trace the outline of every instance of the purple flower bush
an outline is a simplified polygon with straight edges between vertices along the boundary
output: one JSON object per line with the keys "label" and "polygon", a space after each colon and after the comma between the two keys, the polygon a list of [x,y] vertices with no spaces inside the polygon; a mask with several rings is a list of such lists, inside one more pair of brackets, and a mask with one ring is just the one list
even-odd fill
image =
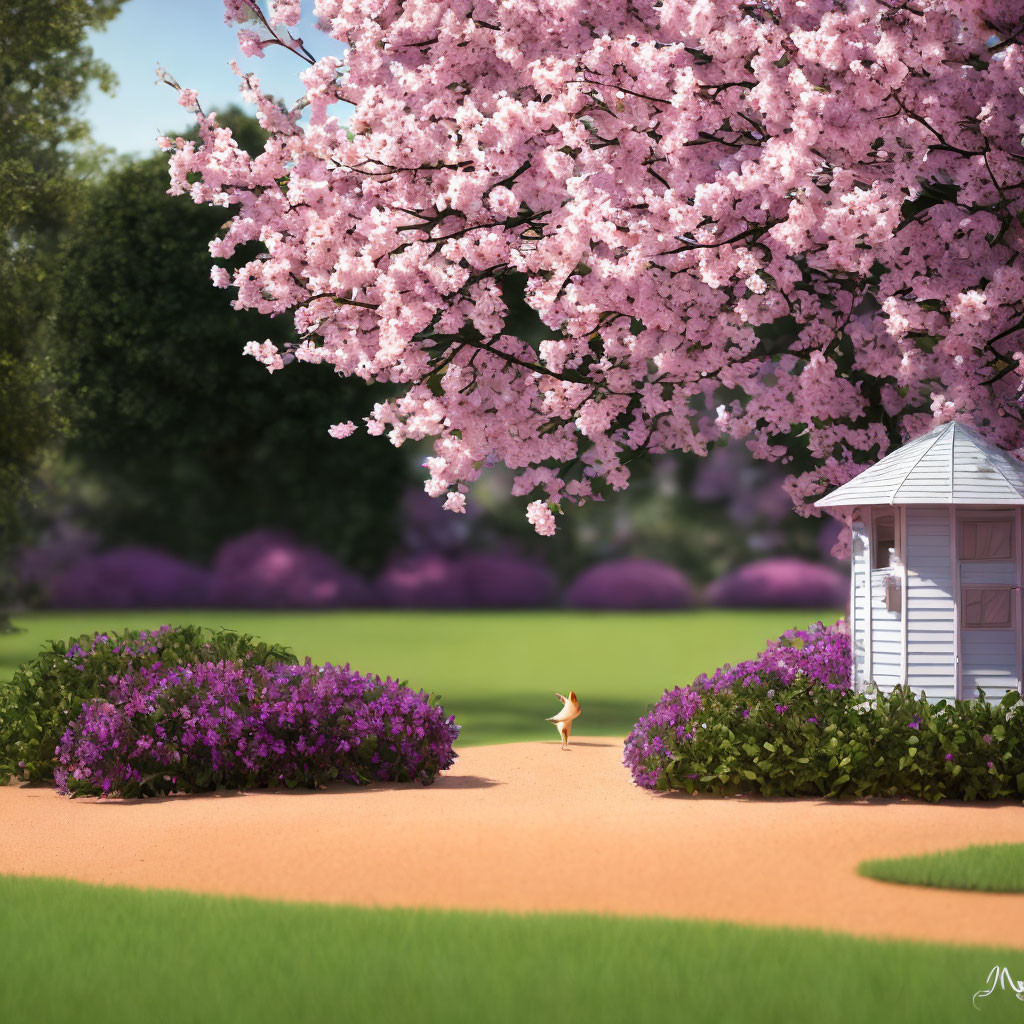
{"label": "purple flower bush", "polygon": [[458,561],[439,554],[417,554],[397,558],[387,565],[375,581],[381,604],[392,607],[435,609],[466,607],[470,604],[463,567]]}
{"label": "purple flower bush", "polygon": [[566,590],[565,603],[572,608],[637,610],[650,609],[674,609],[687,607],[692,601],[692,588],[686,576],[673,566],[649,559],[631,557],[614,560],[593,566],[581,573]]}
{"label": "purple flower bush", "polygon": [[844,608],[849,601],[849,576],[832,567],[788,556],[762,559],[743,566],[712,583],[707,592],[707,599],[710,604],[722,607]]}
{"label": "purple flower bush", "polygon": [[458,558],[438,553],[423,553],[400,556],[390,562],[375,581],[381,604],[390,607],[436,609],[459,608],[523,608],[545,606],[554,603],[558,588],[554,573],[543,565],[510,553],[471,553]]}
{"label": "purple flower bush", "polygon": [[553,572],[545,566],[513,554],[493,553],[477,553],[467,555],[460,561],[468,608],[525,608],[546,606],[554,603],[558,590],[557,580]]}
{"label": "purple flower bush", "polygon": [[718,703],[710,699],[724,694],[737,699],[737,715],[747,721],[755,707],[782,692],[798,684],[810,688],[816,686],[831,690],[844,690],[850,687],[850,638],[842,629],[818,624],[808,630],[790,630],[754,659],[718,669],[712,676],[701,675],[691,684],[665,691],[658,703],[637,722],[626,742],[624,761],[637,784],[646,788],[667,788],[659,785],[671,743],[683,744],[693,741],[700,726],[699,713],[707,706]]}
{"label": "purple flower bush", "polygon": [[164,552],[142,546],[126,546],[79,558],[52,578],[49,585],[50,605],[55,608],[111,608],[160,607],[167,608],[205,605],[209,600],[210,572]]}
{"label": "purple flower bush", "polygon": [[297,608],[364,607],[374,603],[373,591],[365,579],[340,565],[336,559],[314,547],[298,543],[287,533],[271,530],[255,530],[228,541],[221,546],[214,561],[209,598],[211,604],[228,607]]}
{"label": "purple flower bush", "polygon": [[754,659],[698,677],[692,684],[670,690],[637,722],[625,744],[624,762],[637,785],[649,789],[721,794],[750,793],[778,796],[866,796],[974,799],[1003,799],[1024,797],[1024,706],[1018,693],[1009,694],[998,706],[981,700],[929,703],[925,696],[902,687],[891,693],[859,693],[852,690],[850,640],[842,623],[828,628],[819,623],[807,630],[790,630]]}
{"label": "purple flower bush", "polygon": [[165,793],[281,786],[315,788],[336,780],[356,784],[385,781],[429,783],[454,762],[458,727],[431,696],[394,680],[361,675],[347,667],[313,665],[308,659],[304,665],[248,666],[230,660],[169,668],[154,665],[111,679],[104,698],[87,702],[67,729],[57,747],[54,777],[59,791],[71,795],[151,796]]}
{"label": "purple flower bush", "polygon": [[166,669],[181,665],[226,660],[267,667],[283,663],[294,664],[297,659],[289,649],[229,630],[212,630],[192,625],[164,626],[155,629],[112,631],[52,642],[33,659],[21,665],[10,680],[0,680],[0,786],[12,776],[35,783],[53,779],[55,749],[70,722],[77,716],[85,702],[105,697],[112,678],[158,665]]}

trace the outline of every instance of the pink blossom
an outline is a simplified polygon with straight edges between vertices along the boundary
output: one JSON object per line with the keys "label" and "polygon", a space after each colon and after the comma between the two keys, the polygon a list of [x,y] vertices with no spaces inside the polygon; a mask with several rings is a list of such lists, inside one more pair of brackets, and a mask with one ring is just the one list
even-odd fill
{"label": "pink blossom", "polygon": [[[786,487],[798,509],[938,420],[966,419],[1008,450],[1022,447],[1024,212],[1024,61],[1017,9],[1006,0],[918,0],[906,5],[805,0],[738,7],[729,0],[667,0],[657,5],[594,4],[579,0],[470,5],[315,0],[321,38],[300,43],[286,31],[302,14],[299,0],[226,0],[225,13],[249,56],[278,45],[295,57],[304,92],[300,105],[286,110],[240,69],[241,92],[270,136],[261,152],[246,153],[216,117],[199,114],[199,141],[169,140],[171,192],[232,211],[227,227],[210,249],[217,260],[260,249],[231,275],[238,308],[294,317],[304,361],[328,363],[332,372],[389,383],[395,394],[368,418],[368,430],[395,442],[430,439],[427,491],[440,498],[502,461],[541,533],[555,529],[548,502],[577,504],[629,485],[634,452],[707,451],[726,436],[744,440],[758,459],[799,457]],[[248,351],[274,371],[285,365],[282,354],[256,342]],[[508,298],[523,299],[536,316],[528,334]]]}
{"label": "pink blossom", "polygon": [[453,491],[448,494],[443,505],[444,509],[451,512],[463,514],[466,512],[466,497],[463,493]]}
{"label": "pink blossom", "polygon": [[282,368],[284,364],[277,347],[269,339],[261,343],[250,341],[244,346],[243,354],[252,356],[262,363],[272,372]]}
{"label": "pink blossom", "polygon": [[343,439],[352,435],[356,429],[356,425],[351,421],[344,421],[330,426],[328,433],[332,438],[339,439]]}
{"label": "pink blossom", "polygon": [[301,19],[301,0],[269,0],[270,19],[273,23],[294,26]]}
{"label": "pink blossom", "polygon": [[538,500],[530,503],[527,507],[526,517],[537,533],[543,536],[552,536],[556,529],[554,516],[550,508],[545,502]]}
{"label": "pink blossom", "polygon": [[255,31],[248,29],[240,29],[237,34],[241,51],[244,56],[262,58],[267,42]]}

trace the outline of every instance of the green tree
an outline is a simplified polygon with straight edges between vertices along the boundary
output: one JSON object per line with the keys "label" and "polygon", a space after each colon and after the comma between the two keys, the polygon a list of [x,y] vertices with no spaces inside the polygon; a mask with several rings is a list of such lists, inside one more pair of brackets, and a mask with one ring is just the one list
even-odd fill
{"label": "green tree", "polygon": [[[376,565],[392,543],[393,517],[404,478],[404,456],[385,441],[359,433],[340,442],[328,436],[328,425],[365,415],[382,391],[302,364],[275,376],[241,352],[246,341],[270,338],[279,344],[296,336],[289,316],[276,319],[230,309],[230,294],[211,286],[208,241],[225,218],[224,210],[182,205],[166,195],[168,176],[166,156],[158,155],[123,162],[94,181],[69,230],[62,261],[65,276],[58,313],[59,329],[67,349],[65,363],[80,389],[70,408],[73,432],[66,452],[83,485],[77,490],[95,495],[82,517],[110,543],[152,543],[189,558],[205,559],[224,538],[257,526],[284,526],[361,569]],[[224,117],[244,147],[262,149],[262,133],[253,119],[233,111]]]}
{"label": "green tree", "polygon": [[[117,14],[124,0],[4,0],[0,4],[0,197],[0,409],[0,609],[4,608],[11,579],[10,558],[14,545],[27,531],[26,505],[33,474],[45,450],[63,430],[59,382],[51,355],[58,240],[77,199],[84,150],[89,140],[88,126],[79,115],[87,88],[94,82],[108,92],[115,82],[109,68],[95,59],[85,40],[88,29],[102,26]],[[0,610],[0,629],[7,627],[7,618]]]}

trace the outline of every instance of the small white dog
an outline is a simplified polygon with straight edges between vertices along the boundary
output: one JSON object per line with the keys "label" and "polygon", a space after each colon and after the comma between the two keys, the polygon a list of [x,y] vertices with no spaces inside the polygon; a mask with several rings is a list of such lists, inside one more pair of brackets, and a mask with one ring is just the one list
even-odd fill
{"label": "small white dog", "polygon": [[562,750],[569,750],[569,740],[573,720],[579,716],[582,709],[575,692],[571,690],[568,698],[556,692],[555,696],[563,703],[563,709],[556,715],[545,719],[555,724],[562,741]]}

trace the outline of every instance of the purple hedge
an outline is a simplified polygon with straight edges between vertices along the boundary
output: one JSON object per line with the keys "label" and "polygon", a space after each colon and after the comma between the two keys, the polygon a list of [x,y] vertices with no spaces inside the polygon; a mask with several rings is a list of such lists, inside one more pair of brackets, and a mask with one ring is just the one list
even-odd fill
{"label": "purple hedge", "polygon": [[643,609],[669,609],[684,608],[692,603],[693,592],[689,581],[685,575],[670,565],[649,559],[637,558],[625,558],[593,566],[586,570],[575,579],[566,591],[565,604],[573,608],[638,610]]}
{"label": "purple hedge", "polygon": [[461,608],[470,605],[465,573],[460,563],[439,554],[419,554],[397,559],[387,566],[376,580],[376,588],[380,602],[386,606],[413,608]]}
{"label": "purple hedge", "polygon": [[110,679],[105,698],[87,702],[64,734],[57,749],[56,785],[63,794],[135,797],[226,788],[321,786],[336,780],[357,784],[386,781],[429,783],[454,762],[458,727],[431,696],[393,680],[357,674],[348,667],[316,666],[307,661],[304,665],[246,666],[230,661],[164,668],[157,664]]}
{"label": "purple hedge", "polygon": [[637,784],[644,788],[721,795],[742,793],[768,796],[988,800],[1024,798],[1024,700],[1014,691],[995,704],[984,699],[929,702],[927,695],[901,685],[889,691],[852,689],[850,640],[842,624],[828,628],[819,623],[807,630],[791,630],[754,659],[669,691],[637,722],[625,744],[624,761]]}
{"label": "purple hedge", "polygon": [[334,559],[318,549],[298,543],[286,533],[269,530],[256,530],[228,541],[219,550],[215,560],[210,591],[210,603],[227,607],[298,608],[358,607],[372,604],[374,600],[370,586],[362,577],[344,568]]}
{"label": "purple hedge", "polygon": [[56,608],[104,608],[201,606],[209,601],[210,575],[207,571],[160,551],[140,546],[127,546],[80,558],[50,581],[50,605]]}
{"label": "purple hedge", "polygon": [[468,606],[490,608],[522,608],[547,606],[554,603],[559,588],[554,573],[545,566],[508,554],[478,554],[466,555],[460,563]]}
{"label": "purple hedge", "polygon": [[833,568],[793,557],[773,557],[747,564],[716,581],[708,588],[707,599],[710,604],[722,607],[842,608],[847,604],[849,593],[849,577]]}
{"label": "purple hedge", "polygon": [[782,718],[790,709],[798,692],[802,696],[816,689],[828,692],[849,690],[851,682],[851,644],[844,626],[825,627],[820,622],[808,630],[790,630],[753,659],[718,669],[711,677],[702,674],[691,684],[665,691],[659,701],[637,722],[625,743],[624,762],[637,784],[645,788],[663,788],[681,749],[704,737],[708,716],[714,716],[720,704],[733,705],[725,713],[736,720],[735,729],[749,720],[753,708],[765,709],[769,719]]}

